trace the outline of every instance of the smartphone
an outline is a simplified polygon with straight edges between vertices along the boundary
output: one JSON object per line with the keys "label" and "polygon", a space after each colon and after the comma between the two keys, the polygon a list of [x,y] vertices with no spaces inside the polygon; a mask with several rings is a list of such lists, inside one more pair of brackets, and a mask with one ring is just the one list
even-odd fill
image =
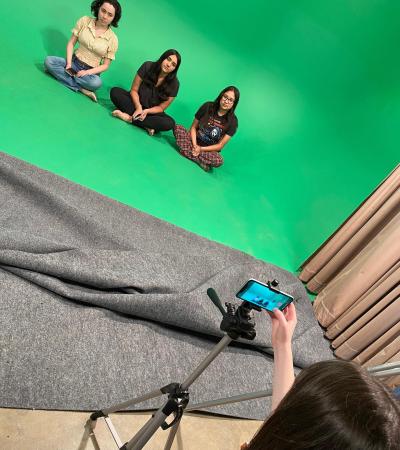
{"label": "smartphone", "polygon": [[78,73],[72,68],[67,68],[69,69],[65,69],[65,72],[69,74],[70,76],[74,76]]}
{"label": "smartphone", "polygon": [[271,312],[276,308],[283,310],[295,299],[292,296],[270,286],[253,279],[249,279],[246,283],[237,293],[236,297],[242,300],[247,301]]}

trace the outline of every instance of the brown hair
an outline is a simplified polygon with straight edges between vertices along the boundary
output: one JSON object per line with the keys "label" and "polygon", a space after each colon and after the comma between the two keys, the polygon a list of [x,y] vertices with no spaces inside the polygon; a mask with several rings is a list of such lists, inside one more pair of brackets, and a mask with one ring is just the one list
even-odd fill
{"label": "brown hair", "polygon": [[317,363],[303,370],[296,378],[292,387],[272,414],[265,422],[249,444],[248,450],[296,450],[300,449],[317,450],[392,450],[399,449],[400,441],[400,404],[386,387],[377,379],[371,376],[359,366],[350,362],[334,360]]}
{"label": "brown hair", "polygon": [[115,14],[112,22],[111,25],[115,27],[118,27],[118,23],[121,18],[122,13],[122,9],[121,6],[117,0],[94,0],[91,4],[91,10],[94,16],[98,19],[99,12],[100,8],[104,3],[108,3],[112,5],[113,6],[115,10]]}

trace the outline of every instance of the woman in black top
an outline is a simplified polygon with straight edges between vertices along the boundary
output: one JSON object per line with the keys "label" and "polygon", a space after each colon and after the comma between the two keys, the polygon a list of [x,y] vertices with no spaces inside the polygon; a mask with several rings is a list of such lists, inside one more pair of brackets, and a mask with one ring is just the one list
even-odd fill
{"label": "woman in black top", "polygon": [[137,73],[133,81],[130,92],[118,87],[113,87],[110,93],[110,97],[117,109],[113,111],[112,115],[124,121],[145,129],[152,135],[156,132],[169,130],[173,128],[175,124],[174,120],[164,112],[169,106],[177,95],[179,88],[179,82],[177,78],[177,74],[181,61],[181,55],[175,50],[171,49],[164,52],[156,62],[148,61],[142,64]]}
{"label": "woman in black top", "polygon": [[220,153],[223,148],[236,131],[238,126],[238,121],[234,112],[239,101],[240,94],[238,89],[233,86],[229,86],[223,89],[214,102],[207,102],[200,107],[196,114],[193,122],[189,131],[180,125],[176,125],[174,129],[175,138],[181,154],[199,164],[204,170],[208,171],[213,167],[220,167],[223,163],[223,159]]}

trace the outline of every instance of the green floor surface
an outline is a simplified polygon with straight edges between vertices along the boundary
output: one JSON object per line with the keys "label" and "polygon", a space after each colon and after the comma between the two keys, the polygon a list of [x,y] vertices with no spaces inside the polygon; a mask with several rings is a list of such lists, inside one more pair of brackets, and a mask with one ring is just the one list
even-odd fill
{"label": "green floor surface", "polygon": [[[218,2],[154,1],[148,2],[122,1],[123,17],[117,30],[120,46],[116,60],[104,75],[98,106],[82,95],[69,91],[43,72],[42,62],[46,55],[63,56],[71,28],[80,16],[89,14],[89,1],[70,2],[37,0],[33,2],[0,2],[4,6],[0,76],[0,149],[134,207],[201,235],[244,251],[292,271],[330,234],[389,172],[398,161],[400,106],[400,65],[397,59],[399,3],[395,1],[360,0],[335,2],[276,0],[268,2],[250,1],[239,3],[222,0]],[[171,132],[151,139],[145,132],[110,117],[112,106],[107,93],[113,85],[129,88],[136,70],[143,61],[157,58],[166,48],[177,48],[182,54],[179,96],[169,110],[179,123],[189,126],[197,107],[205,101],[214,99],[223,87],[233,84],[240,88],[242,96],[238,107],[239,131],[223,151],[224,165],[209,175],[175,151]]]}

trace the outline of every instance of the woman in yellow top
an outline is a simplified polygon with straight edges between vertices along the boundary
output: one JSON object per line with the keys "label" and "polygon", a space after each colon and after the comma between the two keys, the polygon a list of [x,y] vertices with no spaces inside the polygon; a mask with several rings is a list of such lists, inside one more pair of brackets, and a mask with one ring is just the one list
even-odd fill
{"label": "woman in yellow top", "polygon": [[[72,31],[72,35],[68,42],[66,50],[66,59],[55,56],[47,56],[44,63],[47,71],[66,86],[75,92],[79,91],[91,98],[93,101],[97,101],[95,91],[101,87],[100,74],[108,69],[118,48],[118,39],[110,26],[117,27],[122,13],[121,6],[117,0],[96,0],[91,3],[91,10],[95,18],[85,16],[79,19]],[[78,41],[79,46],[74,53],[74,47]]]}

